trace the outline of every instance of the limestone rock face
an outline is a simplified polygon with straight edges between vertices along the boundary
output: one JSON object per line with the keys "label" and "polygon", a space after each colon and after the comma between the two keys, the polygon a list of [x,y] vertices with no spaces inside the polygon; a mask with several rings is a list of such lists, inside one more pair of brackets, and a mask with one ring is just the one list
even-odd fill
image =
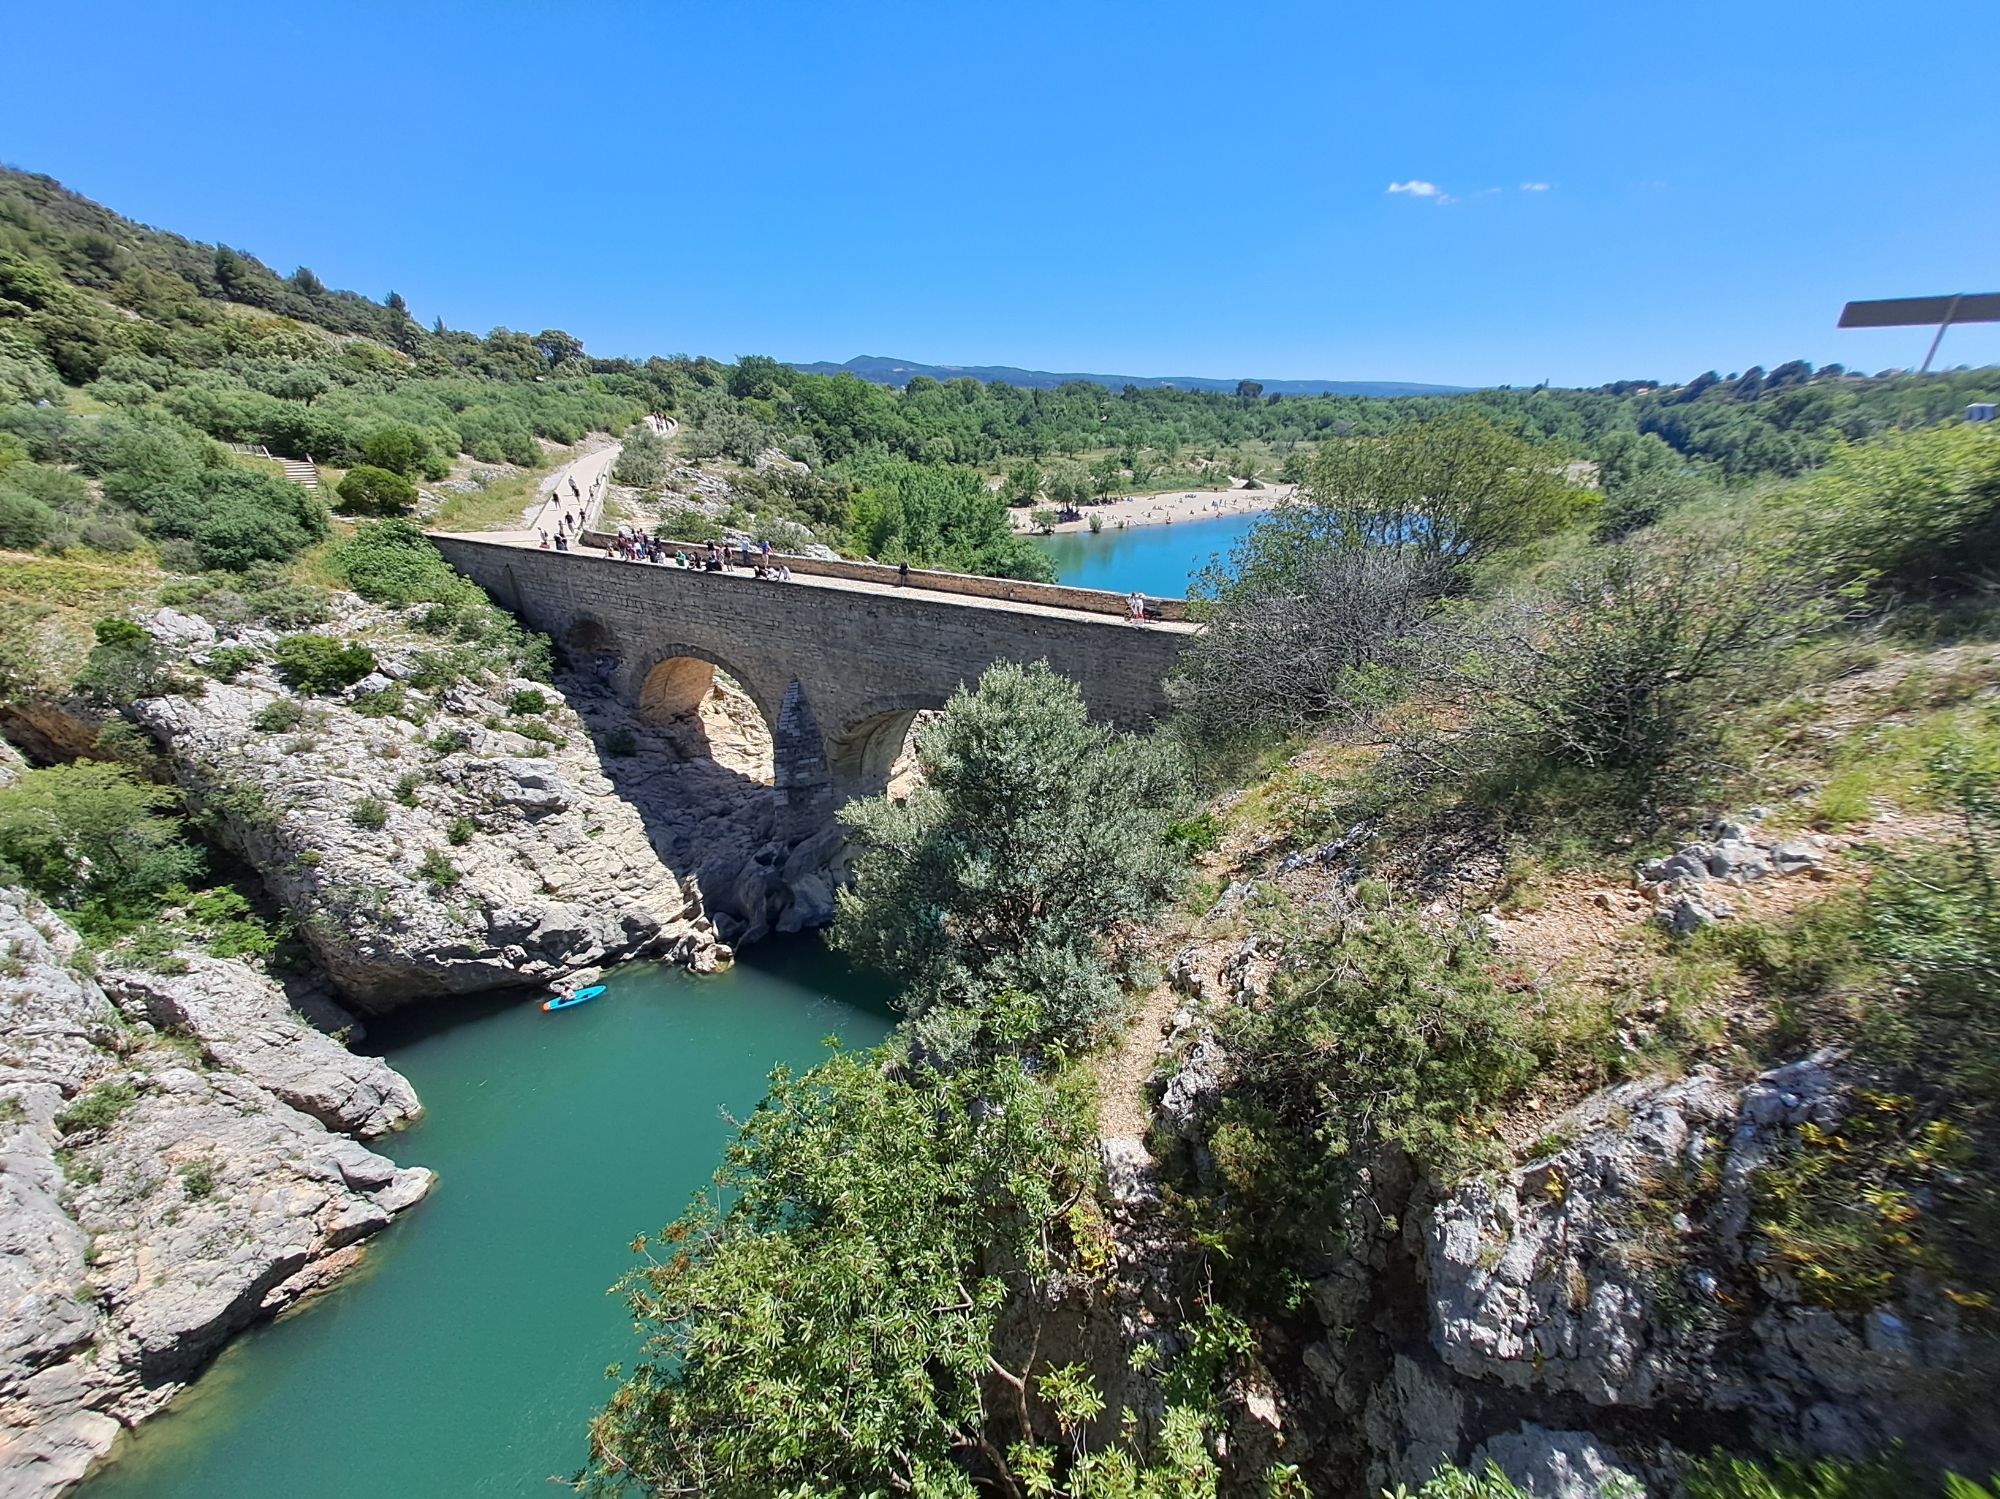
{"label": "limestone rock face", "polygon": [[[369,643],[382,669],[341,696],[299,698],[260,665],[197,695],[146,699],[133,710],[161,745],[190,802],[209,813],[292,913],[330,976],[356,1008],[379,1012],[424,996],[543,982],[573,970],[651,954],[689,962],[714,942],[698,902],[657,856],[640,816],[614,793],[587,734],[554,694],[529,682],[460,683],[426,694],[407,685],[419,645],[396,615],[349,600],[328,634]],[[510,711],[511,696],[542,692],[547,707],[536,714]],[[369,712],[385,690],[401,705],[397,712]]]}
{"label": "limestone rock face", "polygon": [[1950,1300],[1921,1290],[1858,1315],[1811,1304],[1787,1274],[1761,1252],[1751,1219],[1757,1173],[1808,1124],[1831,1130],[1849,1109],[1837,1057],[1825,1053],[1769,1071],[1742,1088],[1709,1077],[1626,1085],[1589,1099],[1565,1124],[1576,1143],[1497,1179],[1468,1181],[1442,1196],[1422,1226],[1433,1344],[1442,1363],[1463,1380],[1628,1411],[1738,1412],[1765,1441],[1828,1456],[1860,1456],[1900,1439],[1933,1453],[1951,1449],[1954,1419],[1930,1372],[1962,1364],[1961,1332]]}
{"label": "limestone rock face", "polygon": [[187,973],[167,975],[121,970],[103,975],[103,985],[121,1007],[143,1016],[161,1029],[183,1031],[199,1040],[207,1056],[220,1066],[241,1073],[289,1105],[329,1127],[367,1139],[401,1128],[421,1117],[422,1107],[409,1083],[380,1059],[357,1055],[298,1016],[277,984],[243,964],[190,954]]}
{"label": "limestone rock face", "polygon": [[83,1477],[120,1430],[161,1408],[230,1335],[336,1276],[359,1252],[354,1246],[426,1195],[432,1173],[398,1166],[283,1101],[281,1087],[360,1127],[386,1128],[419,1112],[409,1085],[380,1062],[332,1059],[339,1046],[283,1012],[283,996],[259,974],[212,959],[191,960],[189,974],[155,980],[120,979],[129,1002],[174,1018],[174,1035],[122,1018],[97,983],[71,967],[80,942],[62,921],[20,890],[0,891],[0,1072],[0,1495],[52,1496]]}

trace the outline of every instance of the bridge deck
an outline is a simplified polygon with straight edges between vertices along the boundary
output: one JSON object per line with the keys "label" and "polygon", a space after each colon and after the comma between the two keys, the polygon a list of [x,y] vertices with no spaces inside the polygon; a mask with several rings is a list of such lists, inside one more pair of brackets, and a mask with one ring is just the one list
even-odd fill
{"label": "bridge deck", "polygon": [[[789,582],[779,583],[759,578],[734,566],[719,574],[700,574],[715,586],[820,590],[891,598],[920,596],[927,602],[989,612],[1057,619],[1121,629],[1140,629],[1174,635],[1193,635],[1200,626],[1192,621],[1150,619],[1139,627],[1122,614],[955,592],[923,586],[921,572],[913,572],[910,584],[903,585],[795,572]],[[671,565],[627,561],[590,551],[544,552],[534,532],[433,533],[458,541],[504,545],[577,564],[628,570],[682,571]],[[1091,589],[1114,601],[1119,595]]]}

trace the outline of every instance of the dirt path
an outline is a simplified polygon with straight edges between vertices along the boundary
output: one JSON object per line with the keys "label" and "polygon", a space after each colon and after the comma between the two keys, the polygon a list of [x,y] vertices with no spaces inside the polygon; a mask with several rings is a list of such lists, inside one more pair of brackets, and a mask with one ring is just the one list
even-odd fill
{"label": "dirt path", "polygon": [[[524,513],[522,528],[516,531],[488,533],[495,540],[527,540],[539,546],[541,534],[553,538],[567,515],[575,524],[568,529],[571,536],[593,524],[602,505],[611,470],[622,453],[622,443],[615,442],[575,458],[553,470],[544,484],[538,487],[542,502],[531,512]],[[679,429],[677,420],[650,416],[644,419],[662,438],[669,438]]]}

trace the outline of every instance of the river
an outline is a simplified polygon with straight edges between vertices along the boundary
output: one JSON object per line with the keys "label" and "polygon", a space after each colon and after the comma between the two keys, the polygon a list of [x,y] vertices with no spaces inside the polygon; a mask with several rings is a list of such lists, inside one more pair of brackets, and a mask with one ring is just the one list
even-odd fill
{"label": "river", "polygon": [[1055,561],[1060,583],[1124,592],[1136,590],[1157,597],[1184,597],[1195,574],[1217,556],[1225,557],[1259,517],[1253,514],[1239,514],[1208,519],[1107,530],[1095,535],[1083,531],[1038,538],[1037,542]]}
{"label": "river", "polygon": [[612,1390],[604,1368],[638,1349],[621,1301],[604,1293],[633,1262],[630,1240],[669,1222],[718,1164],[730,1131],[721,1113],[751,1110],[774,1063],[813,1064],[827,1035],[872,1045],[891,1025],[879,984],[844,969],[810,938],[755,945],[731,973],[703,978],[651,964],[617,970],[605,997],[553,1016],[520,999],[447,1001],[375,1022],[368,1044],[412,1080],[428,1110],[421,1124],[374,1147],[440,1173],[432,1197],[373,1241],[362,1267],[328,1294],[234,1342],[180,1402],[125,1442],[118,1462],[82,1490],[86,1499],[217,1499],[221,1496],[351,1499],[356,1495],[497,1496],[549,1494],[548,1476],[570,1474],[584,1461],[586,1421]]}

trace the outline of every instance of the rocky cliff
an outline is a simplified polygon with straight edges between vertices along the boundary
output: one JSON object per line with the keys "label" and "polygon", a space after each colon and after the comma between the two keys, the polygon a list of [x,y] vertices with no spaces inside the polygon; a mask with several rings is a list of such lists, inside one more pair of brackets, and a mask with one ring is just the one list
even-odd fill
{"label": "rocky cliff", "polygon": [[160,965],[185,972],[89,974],[76,933],[29,895],[0,888],[0,1367],[0,1491],[10,1496],[54,1495],[83,1476],[123,1428],[159,1410],[235,1332],[330,1281],[355,1260],[360,1243],[425,1196],[433,1177],[423,1168],[403,1168],[356,1142],[413,1120],[421,1111],[411,1087],[382,1062],[354,1056],[296,1014],[277,985],[244,965],[188,955]]}
{"label": "rocky cliff", "polygon": [[574,970],[649,955],[706,967],[719,953],[699,899],[656,854],[641,817],[612,791],[593,741],[559,696],[531,682],[470,674],[444,681],[422,670],[427,641],[399,614],[342,595],[329,637],[366,643],[377,669],[346,689],[312,697],[292,692],[262,657],[277,641],[270,632],[241,627],[221,636],[207,620],[166,610],[148,622],[157,639],[198,669],[231,646],[261,653],[229,681],[139,701],[131,711],[157,741],[183,791],[293,914],[327,972],[357,1008],[380,1011],[424,996],[538,983]]}

